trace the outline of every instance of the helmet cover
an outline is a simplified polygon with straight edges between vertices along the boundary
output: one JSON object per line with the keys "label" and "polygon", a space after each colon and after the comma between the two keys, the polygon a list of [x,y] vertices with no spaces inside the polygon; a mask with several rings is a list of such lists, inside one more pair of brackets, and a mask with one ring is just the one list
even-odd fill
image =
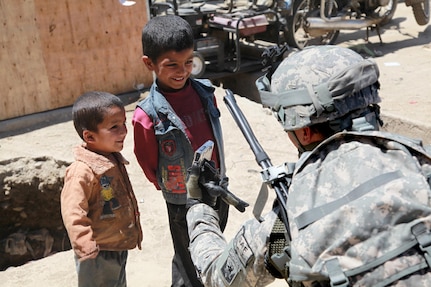
{"label": "helmet cover", "polygon": [[261,101],[264,106],[269,106],[277,115],[285,130],[290,131],[318,123],[330,121],[341,117],[352,111],[364,108],[370,105],[380,102],[377,90],[379,86],[378,82],[379,72],[377,65],[372,59],[365,59],[357,53],[350,49],[337,46],[324,45],[326,46],[311,46],[291,54],[282,61],[272,76],[270,86],[270,91],[268,91],[268,83],[263,84],[265,79],[259,79],[260,87],[265,86],[267,90],[260,88]]}

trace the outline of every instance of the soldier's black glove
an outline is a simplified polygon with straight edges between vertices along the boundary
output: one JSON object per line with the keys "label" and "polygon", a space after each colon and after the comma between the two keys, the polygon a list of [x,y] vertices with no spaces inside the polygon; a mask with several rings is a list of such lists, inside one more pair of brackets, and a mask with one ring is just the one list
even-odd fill
{"label": "soldier's black glove", "polygon": [[227,179],[221,182],[215,169],[215,164],[211,161],[207,161],[200,167],[194,163],[188,171],[188,178],[186,183],[187,193],[187,208],[197,203],[204,203],[215,208],[217,197],[221,196],[222,200],[231,205],[241,212],[244,212],[246,207],[250,205],[249,204],[237,197],[229,191],[227,189]]}
{"label": "soldier's black glove", "polygon": [[222,200],[229,204],[234,206],[238,211],[243,212],[244,212],[246,207],[250,205],[246,202],[242,200],[229,191],[227,188],[223,187],[223,185],[219,185],[212,181],[203,184],[208,193],[212,195],[213,196],[219,196],[223,199]]}
{"label": "soldier's black glove", "polygon": [[202,167],[194,163],[188,170],[188,175],[186,184],[187,194],[187,201],[186,206],[188,208],[197,203],[204,203],[212,207],[216,205],[217,196],[211,196],[205,189],[202,185],[202,183],[206,179],[201,175]]}

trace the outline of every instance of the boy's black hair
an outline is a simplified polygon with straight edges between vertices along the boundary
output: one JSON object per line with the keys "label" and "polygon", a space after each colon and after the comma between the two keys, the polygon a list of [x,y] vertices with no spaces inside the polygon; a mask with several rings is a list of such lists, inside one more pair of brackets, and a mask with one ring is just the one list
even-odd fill
{"label": "boy's black hair", "polygon": [[83,138],[83,131],[88,130],[96,132],[97,130],[97,125],[103,122],[105,114],[107,109],[113,107],[118,107],[124,110],[124,105],[120,98],[112,94],[105,92],[96,91],[92,91],[83,94],[76,100],[73,106],[72,111],[73,122],[76,130],[82,140]]}
{"label": "boy's black hair", "polygon": [[173,50],[177,52],[194,47],[194,36],[193,31],[189,23],[181,17],[174,15],[165,15],[161,16],[157,16],[151,19],[144,27],[142,31],[142,40],[143,54],[149,57],[154,62],[156,62],[159,56],[164,53]]}

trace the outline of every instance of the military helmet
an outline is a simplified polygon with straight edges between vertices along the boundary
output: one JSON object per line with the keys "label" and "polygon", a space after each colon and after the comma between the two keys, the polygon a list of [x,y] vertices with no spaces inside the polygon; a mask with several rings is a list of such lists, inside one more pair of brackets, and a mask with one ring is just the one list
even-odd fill
{"label": "military helmet", "polygon": [[378,95],[379,82],[378,84],[379,71],[376,62],[371,59],[365,59],[357,53],[350,49],[336,46],[324,45],[326,46],[311,46],[299,51],[292,53],[282,61],[273,74],[270,81],[265,75],[256,81],[263,105],[271,108],[286,131],[290,131],[319,123],[332,121],[361,110],[381,101]]}

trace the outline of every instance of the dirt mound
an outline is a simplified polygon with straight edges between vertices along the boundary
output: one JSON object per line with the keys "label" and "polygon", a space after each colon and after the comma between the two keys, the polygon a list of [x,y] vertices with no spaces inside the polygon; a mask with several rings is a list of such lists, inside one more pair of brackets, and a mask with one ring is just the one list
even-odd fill
{"label": "dirt mound", "polygon": [[3,188],[0,197],[0,270],[4,270],[10,266],[19,266],[31,260],[39,259],[56,252],[70,249],[70,243],[61,218],[60,203],[60,195],[63,184],[65,170],[69,163],[49,157],[26,158],[21,157],[0,162],[0,183]]}

